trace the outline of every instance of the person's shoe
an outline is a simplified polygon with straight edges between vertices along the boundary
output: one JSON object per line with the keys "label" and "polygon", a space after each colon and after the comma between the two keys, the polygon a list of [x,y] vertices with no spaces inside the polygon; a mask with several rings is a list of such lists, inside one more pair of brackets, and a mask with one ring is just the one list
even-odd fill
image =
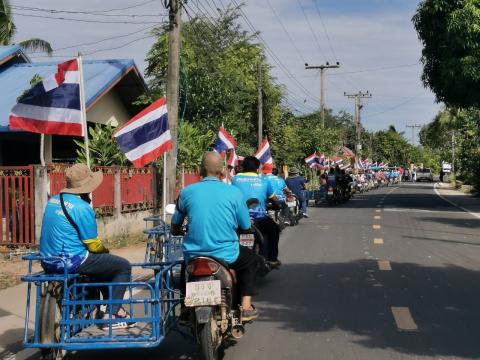
{"label": "person's shoe", "polygon": [[257,310],[252,304],[252,309],[248,310],[243,309],[245,310],[242,311],[242,321],[245,322],[249,322],[254,320],[257,319],[259,315]]}
{"label": "person's shoe", "polygon": [[303,217],[305,218],[309,218],[309,215],[307,213],[303,213]]}
{"label": "person's shoe", "polygon": [[271,269],[279,269],[282,264],[280,260],[276,259],[278,260],[272,261],[268,261],[269,264]]}
{"label": "person's shoe", "polygon": [[105,313],[102,320],[115,320],[108,323],[102,324],[100,325],[100,329],[104,330],[108,330],[111,326],[112,330],[115,330],[131,328],[135,326],[137,324],[134,322],[130,322],[124,321],[131,319],[131,318],[130,314],[125,310],[126,309],[120,308],[118,312],[116,314],[112,314],[112,318],[110,319],[109,314]]}

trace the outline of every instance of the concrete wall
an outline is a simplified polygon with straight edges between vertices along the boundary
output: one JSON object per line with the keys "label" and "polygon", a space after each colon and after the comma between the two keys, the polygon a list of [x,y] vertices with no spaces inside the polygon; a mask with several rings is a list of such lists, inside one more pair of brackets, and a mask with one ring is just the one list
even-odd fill
{"label": "concrete wall", "polygon": [[87,121],[91,123],[97,123],[106,125],[109,124],[113,126],[121,125],[128,121],[131,117],[127,109],[122,102],[119,97],[114,90],[111,90],[107,93],[98,101],[87,111]]}
{"label": "concrete wall", "polygon": [[146,228],[143,219],[148,216],[152,215],[152,211],[135,211],[137,212],[123,213],[113,216],[97,218],[98,232],[100,237],[107,239],[122,237],[123,238],[141,233]]}

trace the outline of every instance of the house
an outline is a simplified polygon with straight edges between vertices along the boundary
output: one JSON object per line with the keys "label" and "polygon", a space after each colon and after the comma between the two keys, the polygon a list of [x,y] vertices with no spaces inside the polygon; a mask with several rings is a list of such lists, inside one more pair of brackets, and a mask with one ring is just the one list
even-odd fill
{"label": "house", "polygon": [[[0,166],[19,166],[40,163],[40,135],[26,132],[10,130],[8,126],[10,111],[15,104],[18,97],[26,90],[30,88],[30,82],[35,75],[46,76],[56,72],[58,63],[63,61],[31,62],[18,45],[0,46]],[[88,125],[101,124],[109,124],[115,126],[123,124],[143,108],[132,104],[141,95],[147,93],[147,87],[133,60],[129,59],[114,59],[112,60],[83,60],[85,87],[85,95]],[[47,164],[53,161],[71,161],[75,158],[76,148],[72,136],[57,136],[45,136],[45,160]]]}

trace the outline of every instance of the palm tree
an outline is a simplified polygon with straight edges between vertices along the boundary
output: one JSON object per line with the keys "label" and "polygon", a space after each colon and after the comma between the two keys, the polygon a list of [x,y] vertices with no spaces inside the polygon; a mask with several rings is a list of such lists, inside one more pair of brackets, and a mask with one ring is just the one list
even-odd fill
{"label": "palm tree", "polygon": [[[10,0],[0,0],[0,46],[4,45],[8,45],[12,44],[12,40],[14,36],[16,31],[16,27],[13,21],[11,10]],[[45,52],[49,55],[52,55],[53,50],[49,42],[38,38],[32,38],[18,42],[18,45],[22,47],[25,50],[40,50]]]}

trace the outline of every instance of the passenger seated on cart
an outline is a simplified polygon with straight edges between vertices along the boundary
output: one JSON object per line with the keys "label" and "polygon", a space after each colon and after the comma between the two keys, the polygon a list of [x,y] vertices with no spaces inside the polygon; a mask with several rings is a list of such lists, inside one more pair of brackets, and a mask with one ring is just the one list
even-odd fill
{"label": "passenger seated on cart", "polygon": [[223,173],[223,160],[216,152],[208,152],[203,156],[201,172],[203,180],[182,190],[172,220],[171,231],[173,235],[182,235],[182,226],[184,219],[188,216],[188,231],[183,240],[183,251],[184,257],[187,262],[195,256],[208,256],[217,258],[227,263],[230,268],[235,270],[242,299],[241,304],[243,311],[243,321],[251,321],[258,317],[258,313],[251,301],[255,285],[257,257],[253,251],[240,245],[236,229],[248,230],[251,224],[248,209],[241,192],[236,187],[225,184],[220,180]]}
{"label": "passenger seated on cart", "polygon": [[[90,206],[90,194],[101,184],[103,177],[102,171],[93,173],[85,164],[76,164],[66,170],[67,188],[61,190],[60,194],[50,198],[45,209],[42,225],[40,244],[40,251],[43,256],[50,257],[58,257],[59,259],[42,261],[42,266],[47,273],[64,273],[64,263],[69,273],[76,273],[87,276],[93,282],[129,282],[131,278],[131,265],[126,259],[110,254],[98,236],[94,210]],[[130,316],[120,304],[113,304],[111,310],[113,319],[125,320]],[[127,286],[122,285],[112,287],[112,299],[122,300]],[[112,329],[126,328],[135,325],[122,321],[112,323]],[[104,300],[108,298],[108,289],[101,289]],[[107,309],[103,319],[109,319],[110,309]],[[101,326],[108,329],[108,324]]]}

